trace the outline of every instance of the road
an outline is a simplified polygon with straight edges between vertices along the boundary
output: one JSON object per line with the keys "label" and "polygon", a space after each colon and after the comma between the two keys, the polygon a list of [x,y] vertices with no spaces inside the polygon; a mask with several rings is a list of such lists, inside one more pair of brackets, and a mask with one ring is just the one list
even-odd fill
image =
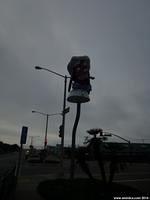
{"label": "road", "polygon": [[[114,181],[116,182],[125,184],[136,188],[143,192],[149,192],[150,190],[150,164],[146,164],[142,163],[138,164],[136,163],[128,164],[127,168],[124,171],[116,173]],[[52,163],[32,163],[24,162],[22,166],[21,172],[21,176],[23,177],[27,176],[34,177],[41,175],[41,177],[46,178],[59,178],[61,168],[60,164]],[[101,178],[99,169],[96,162],[90,161],[88,163],[90,167],[91,171],[96,178]],[[64,165],[64,173],[66,178],[69,178],[69,174],[70,162],[69,160],[65,160]],[[82,177],[87,178],[87,175],[82,171],[78,165],[76,165],[75,177]],[[107,169],[106,173],[108,177],[109,172]]]}
{"label": "road", "polygon": [[8,171],[15,167],[16,165],[16,164],[18,157],[18,153],[11,153],[7,154],[4,154],[0,155],[0,177]]}

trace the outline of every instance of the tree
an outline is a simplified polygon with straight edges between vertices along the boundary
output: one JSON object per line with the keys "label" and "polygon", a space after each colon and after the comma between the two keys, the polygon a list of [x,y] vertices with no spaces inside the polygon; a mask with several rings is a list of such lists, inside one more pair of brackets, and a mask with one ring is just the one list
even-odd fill
{"label": "tree", "polygon": [[[87,145],[83,152],[83,150],[79,150],[79,152],[77,155],[78,162],[82,169],[88,176],[91,179],[93,179],[93,176],[90,170],[89,169],[88,165],[86,162],[86,158],[85,154],[87,153],[90,154],[88,155],[93,154],[94,158],[97,162],[100,169],[101,174],[103,183],[111,185],[111,182],[112,184],[116,172],[120,170],[122,170],[121,171],[125,169],[127,165],[126,166],[126,161],[118,157],[117,153],[121,151],[124,147],[121,145],[116,145],[112,143],[106,146],[104,142],[105,141],[108,139],[104,134],[103,136],[103,130],[101,129],[91,129],[87,131],[88,134],[92,136],[92,138],[86,137],[84,143],[84,144],[88,144]],[[107,181],[107,179],[105,169],[105,161],[104,154],[103,150],[105,149],[110,152],[110,155],[108,159],[107,157],[107,161],[109,162],[109,176]]]}

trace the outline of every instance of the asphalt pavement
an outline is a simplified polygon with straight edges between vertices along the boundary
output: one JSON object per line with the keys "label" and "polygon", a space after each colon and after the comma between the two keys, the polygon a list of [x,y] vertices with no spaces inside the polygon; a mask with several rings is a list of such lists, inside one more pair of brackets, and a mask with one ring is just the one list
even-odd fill
{"label": "asphalt pavement", "polygon": [[12,167],[13,169],[16,165],[18,157],[18,153],[6,153],[8,154],[4,154],[0,155],[0,177],[2,176],[10,170],[12,170]]}
{"label": "asphalt pavement", "polygon": [[[22,165],[21,169],[21,173],[18,180],[18,183],[16,191],[16,200],[25,200],[35,199],[39,200],[43,199],[38,195],[36,189],[39,183],[43,181],[48,179],[52,179],[61,178],[62,176],[61,172],[62,172],[61,166],[60,163],[32,163],[24,162]],[[143,164],[145,163],[138,164],[132,163],[132,165],[129,164],[127,168],[122,172],[117,173],[114,180],[115,182],[124,184],[130,186],[131,186],[145,193],[146,196],[149,191],[150,193],[150,164]],[[89,162],[89,165],[91,170],[96,178],[101,178],[99,169],[96,162]],[[70,162],[69,160],[65,160],[64,163],[64,170],[63,168],[64,174],[63,178],[69,178],[69,174]],[[76,164],[75,178],[81,177],[83,178],[87,178],[87,175],[83,173],[79,166],[77,165]],[[108,174],[108,169],[107,171],[107,176]]]}

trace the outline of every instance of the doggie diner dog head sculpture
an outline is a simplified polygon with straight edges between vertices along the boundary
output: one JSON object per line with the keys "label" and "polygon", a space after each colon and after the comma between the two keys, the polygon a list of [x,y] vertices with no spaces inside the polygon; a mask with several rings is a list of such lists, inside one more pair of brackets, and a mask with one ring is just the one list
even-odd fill
{"label": "doggie diner dog head sculpture", "polygon": [[[91,90],[90,77],[90,72],[89,74],[90,68],[90,60],[88,56],[73,56],[70,61],[67,67],[68,71],[70,75],[71,76],[68,90],[70,93],[67,99],[69,102],[76,103],[84,103],[90,101],[89,94]],[[71,89],[71,93],[70,91]]]}

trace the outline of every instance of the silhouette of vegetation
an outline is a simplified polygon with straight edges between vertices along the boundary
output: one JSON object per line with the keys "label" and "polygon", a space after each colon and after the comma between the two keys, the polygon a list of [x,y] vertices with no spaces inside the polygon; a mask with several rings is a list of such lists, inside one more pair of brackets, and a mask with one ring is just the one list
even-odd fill
{"label": "silhouette of vegetation", "polygon": [[110,162],[109,169],[110,171],[108,183],[111,184],[113,182],[114,178],[116,172],[123,171],[127,168],[127,162],[124,160],[123,160],[119,158],[121,157],[117,156],[117,152],[119,152],[123,149],[125,148],[121,145],[117,145],[117,146],[114,144],[110,144],[112,145],[108,145],[110,146],[108,147],[111,152]]}
{"label": "silhouette of vegetation", "polygon": [[5,143],[4,144],[1,140],[0,143],[0,154],[9,153],[14,152],[18,152],[19,150],[19,146],[16,144],[12,144],[12,145]]}
{"label": "silhouette of vegetation", "polygon": [[[101,174],[102,180],[104,185],[109,184],[110,186],[114,179],[115,173],[119,171],[120,169],[121,171],[123,170],[127,167],[126,162],[121,160],[117,155],[117,151],[118,152],[124,148],[122,145],[118,146],[119,145],[112,144],[108,146],[102,145],[107,139],[108,138],[104,135],[103,134],[103,130],[101,129],[91,129],[87,131],[88,134],[92,136],[92,138],[86,137],[85,140],[84,144],[88,144],[86,148],[79,148],[77,154],[77,161],[79,164],[81,168],[88,176],[93,182],[94,178],[90,170],[87,162],[85,161],[87,160],[86,155],[87,154],[91,156],[97,161]],[[111,154],[108,159],[107,157],[107,164],[109,161],[109,176],[107,179],[106,175],[105,160],[103,152],[102,147],[107,149]]]}
{"label": "silhouette of vegetation", "polygon": [[[85,178],[76,178],[72,180],[70,179],[63,179],[47,180],[40,183],[37,188],[38,193],[46,200],[51,199],[66,199],[64,200],[70,199],[74,200],[79,199],[83,199],[90,200],[95,199],[112,200],[114,196],[131,195],[135,194],[140,195],[140,191],[134,188],[122,184],[114,183],[113,182],[114,175],[118,169],[123,169],[124,167],[117,157],[118,148],[114,145],[106,146],[111,153],[112,156],[108,158],[110,163],[109,168],[110,171],[108,179],[106,176],[105,160],[102,149],[107,139],[102,133],[102,129],[92,129],[86,132],[93,137],[92,138],[86,137],[85,144],[87,144],[86,148],[84,147],[79,147],[76,151],[76,159],[78,163],[84,172],[88,175],[89,179]],[[91,171],[89,165],[88,167],[87,159],[93,157],[92,160],[96,160],[100,170],[102,180],[96,179]],[[119,149],[123,148],[121,145]],[[119,165],[122,168],[118,168]],[[107,162],[108,164],[108,159]]]}

